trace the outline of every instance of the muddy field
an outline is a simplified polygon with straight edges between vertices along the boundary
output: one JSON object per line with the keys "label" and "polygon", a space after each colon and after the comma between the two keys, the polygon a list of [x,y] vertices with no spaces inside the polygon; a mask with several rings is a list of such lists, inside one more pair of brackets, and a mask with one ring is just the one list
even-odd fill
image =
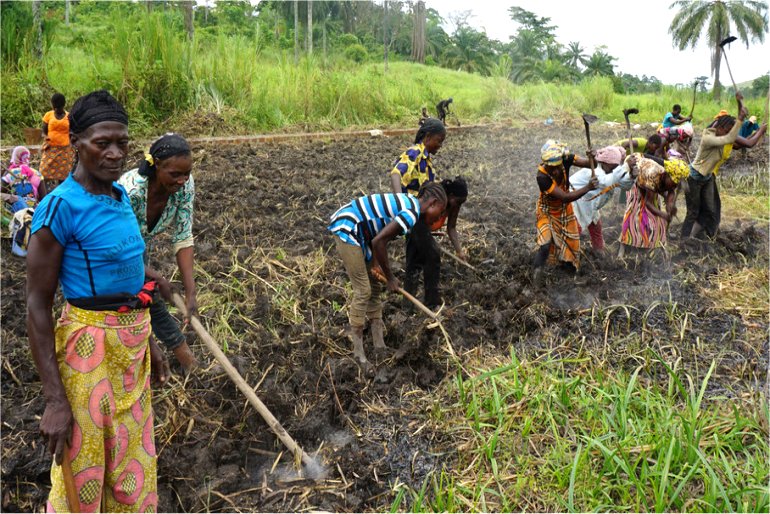
{"label": "muddy field", "polygon": [[[421,429],[426,407],[422,398],[457,368],[448,355],[447,342],[420,314],[393,295],[386,303],[387,344],[395,350],[391,355],[372,356],[378,368],[374,380],[362,378],[341,330],[346,322],[345,301],[349,286],[325,228],[331,213],[357,195],[389,190],[388,172],[394,159],[411,142],[404,138],[207,147],[195,149],[197,281],[202,318],[237,367],[292,436],[326,465],[325,478],[315,481],[296,475],[281,444],[194,337],[189,339],[205,367],[186,379],[176,374],[168,386],[155,390],[160,511],[293,511],[310,508],[331,511],[388,510],[397,481],[419,487],[427,471],[453,460],[447,435]],[[600,259],[586,253],[586,285],[576,285],[568,271],[551,269],[544,290],[533,289],[529,278],[534,247],[535,174],[541,145],[547,137],[556,137],[583,151],[582,128],[537,128],[452,132],[434,162],[442,176],[466,175],[471,193],[458,226],[477,274],[443,259],[444,324],[458,355],[486,345],[507,354],[512,345],[519,357],[589,355],[621,369],[635,369],[650,350],[697,377],[704,375],[713,359],[719,360],[709,393],[739,398],[767,387],[767,315],[749,317],[738,309],[718,309],[703,293],[710,277],[732,264],[767,266],[766,224],[727,218],[717,242],[708,248],[670,246],[671,264],[658,257],[623,263],[615,259],[621,212],[614,200],[604,213],[605,236],[611,255]],[[38,378],[26,344],[23,262],[11,256],[4,240],[2,278],[2,508],[6,511],[40,511],[46,501],[50,460],[37,430],[43,406]],[[167,249],[157,252],[154,264],[173,274],[173,261]],[[617,140],[619,132],[601,127],[592,138],[599,144]],[[403,242],[390,245],[390,256],[399,272],[403,262]],[[733,159],[725,173],[748,173],[750,160]],[[639,380],[658,381],[660,368],[652,367]],[[749,158],[766,160],[767,146],[752,151]],[[676,237],[685,209],[680,199],[680,216],[670,231]]]}

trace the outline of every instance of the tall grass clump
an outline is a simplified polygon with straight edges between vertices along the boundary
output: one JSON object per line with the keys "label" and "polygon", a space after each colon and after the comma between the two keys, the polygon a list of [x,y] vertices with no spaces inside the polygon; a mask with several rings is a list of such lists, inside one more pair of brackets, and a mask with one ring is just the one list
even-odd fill
{"label": "tall grass clump", "polygon": [[645,377],[640,367],[630,373],[601,367],[589,358],[567,361],[519,362],[514,352],[506,363],[497,358],[496,366],[480,368],[475,376],[464,377],[460,372],[447,382],[449,404],[433,411],[433,423],[447,431],[457,450],[454,464],[431,474],[417,490],[400,483],[393,510],[430,511],[622,511],[738,511],[767,512],[770,502],[767,484],[770,477],[770,448],[768,444],[768,403],[763,394],[742,403],[704,399],[715,363],[699,382],[659,361],[657,365],[668,379],[661,381]]}

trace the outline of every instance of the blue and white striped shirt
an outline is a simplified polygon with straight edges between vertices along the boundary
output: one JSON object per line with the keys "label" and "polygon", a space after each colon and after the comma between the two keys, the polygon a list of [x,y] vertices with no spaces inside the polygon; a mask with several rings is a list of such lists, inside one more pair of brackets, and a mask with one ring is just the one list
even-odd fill
{"label": "blue and white striped shirt", "polygon": [[341,208],[332,215],[328,230],[345,242],[362,248],[367,261],[372,260],[371,242],[378,233],[393,220],[399,224],[404,234],[408,233],[415,225],[420,215],[420,205],[418,199],[409,194],[404,193],[398,194],[388,193],[386,194],[375,194],[361,197],[354,200],[349,204]]}

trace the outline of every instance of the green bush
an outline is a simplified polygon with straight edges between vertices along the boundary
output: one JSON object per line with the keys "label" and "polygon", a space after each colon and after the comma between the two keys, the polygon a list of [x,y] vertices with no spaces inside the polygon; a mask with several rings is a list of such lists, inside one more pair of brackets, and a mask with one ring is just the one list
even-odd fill
{"label": "green bush", "polygon": [[364,61],[368,58],[368,52],[366,48],[362,45],[357,43],[350,45],[345,49],[344,53],[347,58],[357,63],[360,63]]}
{"label": "green bush", "polygon": [[50,99],[53,92],[39,75],[32,76],[30,71],[17,73],[3,73],[3,79],[0,83],[0,95],[2,99],[0,106],[0,131],[5,139],[13,138],[20,141],[23,127],[41,127],[43,114],[50,109]]}

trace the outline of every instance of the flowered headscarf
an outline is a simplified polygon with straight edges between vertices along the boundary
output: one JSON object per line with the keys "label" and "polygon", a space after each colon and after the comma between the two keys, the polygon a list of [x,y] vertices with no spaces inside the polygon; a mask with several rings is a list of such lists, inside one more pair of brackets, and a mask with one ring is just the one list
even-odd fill
{"label": "flowered headscarf", "polygon": [[689,176],[690,171],[689,167],[685,161],[678,159],[670,159],[665,161],[664,162],[664,169],[674,183],[679,184],[681,180]]}
{"label": "flowered headscarf", "polygon": [[29,166],[30,160],[30,152],[25,146],[16,146],[12,152],[11,158],[11,162],[8,168],[9,172],[17,173],[23,176],[32,186],[35,197],[37,197],[40,183],[40,177],[38,173]]}
{"label": "flowered headscarf", "polygon": [[564,155],[569,152],[566,145],[558,141],[552,139],[548,139],[541,149],[541,159],[542,163],[548,166],[558,166],[562,164]]}
{"label": "flowered headscarf", "polygon": [[22,146],[16,146],[12,152],[11,161],[9,166],[9,170],[21,167],[22,166],[29,166],[30,160],[30,151],[26,147]]}

